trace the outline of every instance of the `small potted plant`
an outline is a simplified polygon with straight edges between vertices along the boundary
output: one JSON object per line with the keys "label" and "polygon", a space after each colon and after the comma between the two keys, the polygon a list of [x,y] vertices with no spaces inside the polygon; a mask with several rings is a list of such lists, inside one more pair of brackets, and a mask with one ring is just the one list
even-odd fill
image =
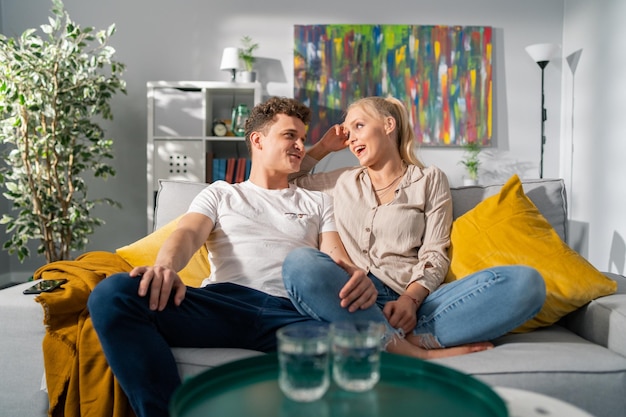
{"label": "small potted plant", "polygon": [[465,166],[467,173],[467,177],[464,177],[464,185],[478,185],[478,171],[481,164],[479,157],[481,150],[480,145],[476,142],[469,142],[463,145],[464,152],[464,156],[460,163]]}
{"label": "small potted plant", "polygon": [[254,51],[259,47],[259,44],[254,42],[250,36],[244,36],[241,40],[242,46],[239,50],[239,57],[243,62],[245,67],[245,71],[240,71],[240,80],[244,82],[252,82],[256,81],[256,73],[254,70],[254,64],[256,60],[254,55]]}

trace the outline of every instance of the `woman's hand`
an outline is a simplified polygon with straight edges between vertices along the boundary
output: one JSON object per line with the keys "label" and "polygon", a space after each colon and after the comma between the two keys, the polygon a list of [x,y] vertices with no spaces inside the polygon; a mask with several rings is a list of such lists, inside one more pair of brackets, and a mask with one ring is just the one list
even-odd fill
{"label": "woman's hand", "polygon": [[417,323],[417,313],[418,307],[411,297],[407,296],[400,296],[397,300],[386,303],[383,309],[383,313],[392,327],[397,328],[401,328],[408,335],[415,327]]}
{"label": "woman's hand", "polygon": [[320,145],[329,153],[341,150],[345,148],[349,145],[348,136],[341,125],[336,124],[331,126],[328,130],[319,141]]}
{"label": "woman's hand", "polygon": [[329,154],[333,152],[339,151],[345,148],[349,145],[348,136],[341,125],[335,124],[329,128],[322,138],[307,150],[307,155],[318,161],[321,160]]}

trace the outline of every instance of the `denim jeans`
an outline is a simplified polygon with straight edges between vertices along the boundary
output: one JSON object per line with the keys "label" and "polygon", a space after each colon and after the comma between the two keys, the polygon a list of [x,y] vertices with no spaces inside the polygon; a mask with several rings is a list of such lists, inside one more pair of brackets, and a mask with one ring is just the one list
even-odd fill
{"label": "denim jeans", "polygon": [[[491,340],[503,335],[521,325],[539,312],[545,300],[545,284],[542,277],[535,269],[523,266],[501,266],[483,270],[459,280],[441,286],[424,300],[417,313],[417,324],[412,333],[421,337],[423,346],[427,348],[450,347],[468,343]],[[329,322],[344,320],[370,320],[384,322],[390,327],[383,314],[382,309],[386,303],[397,299],[399,295],[373,275],[369,274],[378,292],[376,304],[369,308],[351,313],[339,304],[339,292],[349,278],[348,274],[327,255],[317,250],[309,248],[300,248],[290,252],[283,265],[283,279],[291,300],[299,311],[318,320]]]}
{"label": "denim jeans", "polygon": [[162,312],[151,311],[148,307],[148,297],[137,296],[139,280],[124,273],[111,276],[99,283],[94,289],[88,300],[88,307],[93,324],[108,362],[138,417],[153,417],[168,416],[168,403],[174,391],[181,383],[176,364],[170,347],[223,348],[244,348],[268,352],[276,349],[275,330],[288,324],[312,319],[299,313],[288,299],[272,296],[256,290],[229,283],[213,284],[203,288],[187,288],[186,297],[179,307],[170,302]]}

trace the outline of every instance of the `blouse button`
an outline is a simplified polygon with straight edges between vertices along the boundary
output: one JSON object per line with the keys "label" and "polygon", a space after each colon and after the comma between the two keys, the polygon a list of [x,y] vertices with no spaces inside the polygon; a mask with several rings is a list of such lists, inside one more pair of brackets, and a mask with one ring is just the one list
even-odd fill
{"label": "blouse button", "polygon": [[363,249],[362,252],[363,254],[367,254],[367,250],[365,249]]}
{"label": "blouse button", "polygon": [[370,232],[370,228],[368,227],[364,230],[369,233]]}

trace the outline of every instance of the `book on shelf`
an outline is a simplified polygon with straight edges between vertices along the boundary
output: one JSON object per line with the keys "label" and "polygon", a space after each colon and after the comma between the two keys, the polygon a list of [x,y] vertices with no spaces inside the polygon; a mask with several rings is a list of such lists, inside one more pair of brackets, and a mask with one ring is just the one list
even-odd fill
{"label": "book on shelf", "polygon": [[237,183],[245,181],[248,179],[250,174],[251,160],[243,157],[235,158],[213,158],[213,156],[209,162],[209,153],[207,153],[207,160],[206,164],[207,170],[206,174],[207,178],[207,182],[213,182],[221,180],[231,183]]}
{"label": "book on shelf", "polygon": [[246,159],[246,165],[245,172],[245,176],[244,177],[246,181],[248,179],[250,175],[251,163],[251,159]]}
{"label": "book on shelf", "polygon": [[235,183],[243,182],[247,179],[245,175],[247,159],[245,158],[238,158],[237,163],[235,179]]}
{"label": "book on shelf", "polygon": [[227,158],[226,161],[226,166],[225,181],[229,183],[233,183],[234,182],[235,174],[235,167],[237,159],[235,158]]}
{"label": "book on shelf", "polygon": [[226,174],[226,160],[221,158],[214,158],[213,161],[212,178],[212,182],[223,180],[225,180]]}
{"label": "book on shelf", "polygon": [[213,153],[211,152],[206,152],[205,159],[205,183],[209,183],[213,182]]}

